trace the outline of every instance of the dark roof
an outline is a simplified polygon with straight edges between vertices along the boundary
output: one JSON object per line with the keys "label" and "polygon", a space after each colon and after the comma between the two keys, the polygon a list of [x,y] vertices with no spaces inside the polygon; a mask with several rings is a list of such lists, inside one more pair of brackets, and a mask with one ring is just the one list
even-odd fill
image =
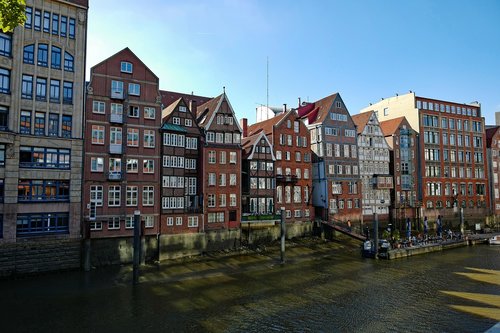
{"label": "dark roof", "polygon": [[396,133],[396,132],[405,118],[404,116],[396,118],[380,122],[380,127],[384,136],[389,136]]}
{"label": "dark roof", "polygon": [[266,120],[250,125],[247,130],[249,136],[256,134],[262,131],[267,135],[271,134],[273,130],[273,127],[277,124],[288,114],[294,110],[289,110],[288,112],[284,113],[282,113],[276,116]]}
{"label": "dark roof", "polygon": [[357,127],[357,133],[359,134],[363,132],[364,128],[368,122],[374,111],[369,111],[359,114],[355,115],[351,117],[353,121]]}
{"label": "dark roof", "polygon": [[184,100],[181,97],[167,107],[162,110],[162,119],[163,119],[169,116],[175,109],[181,101],[185,104]]}
{"label": "dark roof", "polygon": [[495,135],[499,129],[500,127],[500,126],[495,126],[486,129],[486,147],[490,147],[491,148],[492,143],[492,139]]}
{"label": "dark roof", "polygon": [[160,90],[161,98],[162,103],[164,107],[167,107],[176,101],[180,98],[184,98],[184,100],[188,103],[192,100],[196,102],[197,105],[200,105],[206,102],[212,98],[210,97],[198,96],[198,95],[175,92],[163,90]]}
{"label": "dark roof", "polygon": [[312,103],[307,103],[306,105],[302,106],[297,109],[298,116],[301,118],[308,118],[309,124],[321,123],[325,120],[334,101],[337,97],[339,93],[335,93],[331,95]]}
{"label": "dark roof", "polygon": [[243,158],[247,158],[251,153],[255,144],[256,144],[258,139],[260,136],[260,132],[254,135],[243,138],[242,140]]}
{"label": "dark roof", "polygon": [[197,106],[196,117],[198,123],[200,127],[205,127],[208,123],[211,118],[213,113],[216,111],[217,107],[223,98],[224,98],[225,94],[224,93],[222,94],[209,100],[202,104]]}

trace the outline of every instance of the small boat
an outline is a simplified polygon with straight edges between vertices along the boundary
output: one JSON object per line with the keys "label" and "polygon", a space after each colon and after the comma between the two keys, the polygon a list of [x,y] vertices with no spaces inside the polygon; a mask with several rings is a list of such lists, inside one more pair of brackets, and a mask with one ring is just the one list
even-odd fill
{"label": "small boat", "polygon": [[500,235],[496,235],[496,236],[491,237],[488,241],[490,245],[500,245]]}

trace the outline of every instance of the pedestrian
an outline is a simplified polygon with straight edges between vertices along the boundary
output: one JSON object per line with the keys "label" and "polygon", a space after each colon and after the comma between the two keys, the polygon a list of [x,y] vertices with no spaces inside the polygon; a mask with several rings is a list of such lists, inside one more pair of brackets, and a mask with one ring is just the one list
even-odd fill
{"label": "pedestrian", "polygon": [[442,237],[442,222],[441,217],[442,216],[438,215],[437,222],[437,229],[438,237]]}
{"label": "pedestrian", "polygon": [[347,220],[347,225],[349,233],[350,232],[352,231],[351,222],[350,220]]}
{"label": "pedestrian", "polygon": [[427,239],[428,229],[428,219],[426,215],[424,218],[424,238]]}
{"label": "pedestrian", "polygon": [[411,223],[410,218],[407,218],[406,225],[407,233],[407,237],[410,241],[411,235]]}

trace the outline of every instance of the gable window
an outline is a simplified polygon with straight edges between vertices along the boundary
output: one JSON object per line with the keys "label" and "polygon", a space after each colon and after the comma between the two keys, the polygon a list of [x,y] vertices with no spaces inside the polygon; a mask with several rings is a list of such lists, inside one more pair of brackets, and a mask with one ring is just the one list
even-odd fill
{"label": "gable window", "polygon": [[124,61],[122,61],[121,64],[121,72],[128,73],[132,73],[133,69],[133,67],[132,63]]}
{"label": "gable window", "polygon": [[140,94],[140,85],[135,83],[129,83],[128,87],[128,91],[130,95],[134,95],[139,96]]}
{"label": "gable window", "polygon": [[11,35],[0,33],[0,55],[6,56],[9,57],[11,56],[12,40],[12,39]]}
{"label": "gable window", "polygon": [[192,127],[192,121],[191,119],[187,119],[186,117],[184,125],[188,127]]}
{"label": "gable window", "polygon": [[174,125],[180,125],[180,118],[178,117],[173,117],[172,122]]}
{"label": "gable window", "polygon": [[23,56],[23,62],[29,64],[34,64],[34,44],[32,44],[24,47]]}

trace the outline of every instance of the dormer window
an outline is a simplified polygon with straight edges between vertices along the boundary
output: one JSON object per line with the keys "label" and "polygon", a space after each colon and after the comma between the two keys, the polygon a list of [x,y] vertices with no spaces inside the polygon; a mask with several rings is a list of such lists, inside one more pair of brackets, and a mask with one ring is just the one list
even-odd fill
{"label": "dormer window", "polygon": [[121,64],[121,72],[128,73],[132,73],[133,69],[133,67],[132,63],[124,61],[122,61]]}

